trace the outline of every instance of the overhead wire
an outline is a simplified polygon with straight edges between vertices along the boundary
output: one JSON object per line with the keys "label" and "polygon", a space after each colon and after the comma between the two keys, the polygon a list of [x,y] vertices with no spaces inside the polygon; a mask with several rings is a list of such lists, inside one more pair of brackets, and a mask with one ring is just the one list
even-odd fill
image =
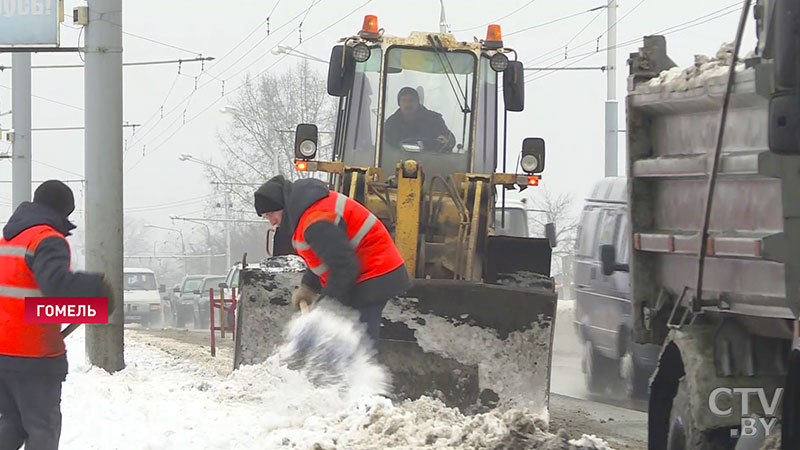
{"label": "overhead wire", "polygon": [[[235,61],[216,75],[210,73],[212,66],[203,72],[218,80],[226,72],[232,68],[264,42],[271,34],[265,36],[255,44]],[[179,110],[184,103],[190,100],[191,96],[198,90],[201,90],[215,80],[208,80],[198,86],[188,95],[181,100],[171,109],[162,115],[164,117],[172,115],[175,111]],[[297,14],[290,19],[286,21],[272,32],[279,31],[307,12],[314,6],[324,0],[312,0],[309,8]],[[242,72],[256,63],[269,53],[268,52],[252,61],[240,71],[226,78],[234,78]],[[129,145],[134,146],[141,142],[152,130],[146,130],[145,134],[141,135]],[[203,75],[201,72],[196,81]],[[283,42],[288,36],[279,42]],[[241,42],[236,45],[241,46]],[[156,112],[160,111],[157,108]]]}
{"label": "overhead wire", "polygon": [[[533,71],[531,77],[525,81],[526,83],[538,80],[551,75],[561,69],[570,67],[592,56],[611,49],[617,49],[639,44],[641,40],[641,36],[608,47],[575,55],[565,59],[561,59],[547,68],[552,68],[557,64],[564,61],[578,59],[562,67],[557,68],[543,75],[535,76],[539,71]],[[738,8],[725,12],[721,12],[731,8],[730,6],[680,24],[675,25],[664,29],[653,34],[666,36],[672,34],[696,27],[720,18],[739,12],[739,2],[734,5]]]}
{"label": "overhead wire", "polygon": [[487,26],[501,21],[526,8],[538,0],[529,0],[529,1],[516,9],[505,15],[499,18],[481,25],[479,25],[472,27],[455,30],[453,30],[453,33],[468,31],[482,28]]}
{"label": "overhead wire", "polygon": [[[145,157],[161,148],[177,134],[183,126],[187,125],[216,105],[220,100],[234,93],[246,85],[247,81],[244,81],[224,95],[216,99],[196,114],[175,130],[170,135],[141,158],[125,172],[127,173],[134,169]],[[365,6],[375,0],[367,0],[332,23],[318,31],[304,41],[304,43],[313,39],[340,23]],[[284,54],[266,68],[255,75],[251,78],[259,78],[265,74],[289,55]],[[279,44],[286,40],[293,33],[293,29],[283,37],[279,42]],[[321,2],[323,0],[313,0],[309,9]],[[279,29],[284,27],[282,25]],[[242,72],[240,70],[237,74]]]}
{"label": "overhead wire", "polygon": [[508,37],[535,29],[540,28],[572,18],[587,14],[607,7],[606,5],[602,5],[597,7],[564,16],[531,26],[505,34],[505,37]]}
{"label": "overhead wire", "polygon": [[599,35],[597,39],[601,38],[609,32],[613,28],[623,20],[639,8],[646,0],[640,0],[634,7],[627,11],[624,15],[620,17],[609,27],[605,31]]}

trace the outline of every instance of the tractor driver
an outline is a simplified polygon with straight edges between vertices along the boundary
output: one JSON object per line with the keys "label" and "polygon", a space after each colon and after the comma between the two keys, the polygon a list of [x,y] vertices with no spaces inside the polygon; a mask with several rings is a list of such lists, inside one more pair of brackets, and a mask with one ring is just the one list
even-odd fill
{"label": "tractor driver", "polygon": [[415,143],[422,142],[423,150],[427,150],[444,153],[451,152],[455,144],[455,136],[447,127],[440,113],[429,110],[420,104],[419,93],[413,87],[402,87],[398,94],[398,110],[386,120],[384,130],[385,141],[391,145],[398,147],[403,143]]}

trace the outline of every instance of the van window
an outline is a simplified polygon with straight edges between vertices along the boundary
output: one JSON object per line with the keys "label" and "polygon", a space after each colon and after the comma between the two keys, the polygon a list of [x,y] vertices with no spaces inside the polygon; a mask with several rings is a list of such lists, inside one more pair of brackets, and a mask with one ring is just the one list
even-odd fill
{"label": "van window", "polygon": [[589,258],[594,257],[598,250],[596,244],[599,231],[600,220],[602,211],[598,209],[590,208],[585,208],[582,214],[577,234],[577,255]]}
{"label": "van window", "polygon": [[219,284],[225,282],[225,277],[215,277],[213,278],[207,278],[203,283],[203,288],[202,290],[203,294],[208,294],[212,288],[214,289],[218,289]]}
{"label": "van window", "polygon": [[155,276],[151,273],[126,273],[124,276],[124,290],[157,290]]}

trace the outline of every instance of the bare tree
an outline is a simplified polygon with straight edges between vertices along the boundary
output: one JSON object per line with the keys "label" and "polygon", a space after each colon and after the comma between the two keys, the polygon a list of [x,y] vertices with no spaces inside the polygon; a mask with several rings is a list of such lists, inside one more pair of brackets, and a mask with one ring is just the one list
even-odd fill
{"label": "bare tree", "polygon": [[552,251],[552,268],[551,272],[558,282],[566,270],[572,270],[567,267],[563,267],[563,262],[566,257],[574,256],[576,235],[578,224],[578,219],[574,214],[574,199],[570,193],[554,194],[545,187],[541,187],[533,199],[533,208],[539,211],[530,218],[534,229],[543,229],[546,223],[554,223],[556,230],[557,245]]}
{"label": "bare tree", "polygon": [[226,135],[220,137],[225,155],[225,172],[210,170],[213,176],[227,183],[237,183],[230,186],[233,203],[248,209],[252,209],[252,193],[256,186],[279,173],[291,180],[309,176],[306,172],[297,172],[294,163],[294,130],[299,123],[314,123],[320,129],[319,154],[321,158],[330,157],[331,146],[328,137],[333,128],[336,108],[333,99],[326,93],[326,81],[321,73],[312,69],[305,59],[283,74],[267,74],[256,80],[247,79],[241,92],[228,110],[232,113],[233,121]]}

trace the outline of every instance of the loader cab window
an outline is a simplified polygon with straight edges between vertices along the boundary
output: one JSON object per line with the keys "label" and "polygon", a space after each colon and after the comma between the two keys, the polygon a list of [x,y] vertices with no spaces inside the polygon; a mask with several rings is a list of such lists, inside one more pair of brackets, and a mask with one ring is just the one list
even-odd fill
{"label": "loader cab window", "polygon": [[380,48],[373,48],[369,59],[362,63],[357,63],[353,87],[346,103],[347,110],[344,143],[342,150],[342,160],[347,164],[353,166],[374,166],[375,160],[378,117],[378,98],[380,82],[380,73],[382,62],[382,53]]}
{"label": "loader cab window", "polygon": [[472,172],[479,173],[493,173],[497,168],[497,138],[496,134],[497,128],[498,89],[497,85],[498,77],[497,72],[491,69],[488,56],[481,56],[478,93],[478,101],[476,107],[476,113],[477,117],[476,126],[475,157],[475,167]]}
{"label": "loader cab window", "polygon": [[396,47],[387,49],[385,65],[386,81],[381,136],[380,166],[385,174],[393,174],[398,161],[413,159],[421,162],[427,181],[434,175],[445,176],[470,170],[470,139],[477,58],[472,52]]}

